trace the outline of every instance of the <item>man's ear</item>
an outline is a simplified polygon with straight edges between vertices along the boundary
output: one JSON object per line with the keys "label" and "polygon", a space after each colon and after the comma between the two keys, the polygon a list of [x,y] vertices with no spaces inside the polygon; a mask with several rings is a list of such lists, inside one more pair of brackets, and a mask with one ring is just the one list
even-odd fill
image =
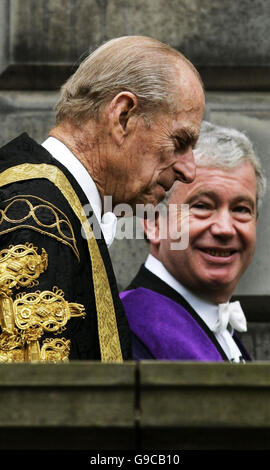
{"label": "man's ear", "polygon": [[108,114],[108,118],[111,135],[117,145],[121,145],[124,139],[133,129],[136,123],[136,111],[138,107],[138,101],[136,96],[132,93],[127,91],[123,91],[116,95],[113,99],[109,105]]}
{"label": "man's ear", "polygon": [[163,224],[164,222],[162,216],[157,212],[156,212],[154,217],[152,218],[153,217],[146,219],[142,219],[142,223],[144,232],[149,241],[150,245],[154,245],[157,249],[159,246],[162,235]]}

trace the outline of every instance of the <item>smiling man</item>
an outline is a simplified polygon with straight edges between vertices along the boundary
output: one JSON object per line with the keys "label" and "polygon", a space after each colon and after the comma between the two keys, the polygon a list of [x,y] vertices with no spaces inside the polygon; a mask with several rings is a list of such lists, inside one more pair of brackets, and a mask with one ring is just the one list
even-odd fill
{"label": "smiling man", "polygon": [[[230,360],[238,362],[250,359],[248,354],[236,335],[235,330],[246,331],[246,320],[239,302],[229,302],[239,280],[251,262],[255,250],[258,210],[265,188],[265,182],[260,163],[247,136],[235,130],[224,128],[207,123],[203,123],[200,137],[194,151],[197,168],[195,181],[185,186],[176,182],[166,198],[167,211],[165,215],[161,213],[154,222],[145,222],[145,231],[149,234],[150,252],[148,258],[129,287],[121,296],[133,335],[133,358],[138,359],[166,359],[214,361]],[[186,249],[173,250],[175,231],[171,231],[168,213],[177,204],[177,229],[182,235],[189,230],[189,243]],[[181,204],[189,204],[189,213],[187,217],[181,217]]]}
{"label": "smiling man", "polygon": [[[0,274],[0,301],[9,302],[5,317],[1,318],[0,349],[1,360],[54,360],[81,359],[109,361],[121,361],[131,356],[130,332],[119,296],[107,246],[112,243],[116,221],[114,213],[105,213],[105,197],[110,196],[113,208],[120,203],[128,203],[134,208],[137,203],[158,203],[176,180],[189,183],[195,178],[195,165],[192,151],[198,137],[204,109],[204,92],[198,72],[184,56],[170,47],[152,38],[131,36],[114,39],[104,44],[86,58],[62,88],[60,98],[56,108],[56,124],[43,144],[39,145],[26,134],[21,135],[0,150],[1,219],[0,224],[0,261],[7,263],[12,259],[9,282],[15,287],[32,287],[32,279],[26,267],[31,243],[31,257],[38,257],[32,274],[39,283],[39,294],[34,293],[40,314],[29,316],[27,331],[20,329],[13,313],[13,290],[8,287],[6,276],[6,264]],[[59,320],[58,304],[63,298],[71,304],[67,311],[71,317],[66,324]],[[29,298],[23,298],[21,304],[29,302]],[[49,296],[50,306],[43,300]],[[5,288],[1,292],[1,280]],[[16,266],[18,273],[11,271]]]}

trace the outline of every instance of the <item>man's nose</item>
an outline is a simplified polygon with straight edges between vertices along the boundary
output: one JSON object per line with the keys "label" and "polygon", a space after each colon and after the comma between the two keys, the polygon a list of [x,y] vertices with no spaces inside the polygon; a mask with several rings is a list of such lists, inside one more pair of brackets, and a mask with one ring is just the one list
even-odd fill
{"label": "man's nose", "polygon": [[191,183],[194,179],[196,175],[196,167],[194,159],[194,157],[192,149],[190,149],[190,150],[179,156],[179,158],[175,164],[173,166],[176,177],[175,179],[183,182],[184,183]]}
{"label": "man's nose", "polygon": [[230,238],[234,236],[236,232],[234,225],[234,222],[229,211],[227,210],[219,210],[221,211],[217,211],[212,222],[210,229],[212,235],[217,237],[226,238]]}

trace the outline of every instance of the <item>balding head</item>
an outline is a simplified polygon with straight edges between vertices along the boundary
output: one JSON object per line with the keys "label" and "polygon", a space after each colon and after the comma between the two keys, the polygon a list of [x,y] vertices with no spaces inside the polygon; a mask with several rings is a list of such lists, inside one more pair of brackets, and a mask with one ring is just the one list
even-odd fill
{"label": "balding head", "polygon": [[111,40],[102,45],[85,59],[76,71],[62,87],[60,99],[56,107],[57,113],[56,119],[58,124],[64,119],[68,119],[77,125],[92,118],[97,119],[102,106],[108,103],[121,91],[128,91],[134,94],[138,100],[138,107],[137,112],[149,116],[157,110],[174,111],[175,95],[175,72],[176,68],[193,75],[201,83],[199,75],[196,69],[181,53],[169,46],[155,39],[142,36],[127,36]]}

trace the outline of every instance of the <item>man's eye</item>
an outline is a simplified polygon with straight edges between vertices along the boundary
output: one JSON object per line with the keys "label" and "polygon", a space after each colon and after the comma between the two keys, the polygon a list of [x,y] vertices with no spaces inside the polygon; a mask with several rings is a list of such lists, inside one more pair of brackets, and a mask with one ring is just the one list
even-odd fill
{"label": "man's eye", "polygon": [[202,202],[199,202],[194,204],[193,203],[192,208],[200,209],[202,210],[210,208],[206,205],[206,204]]}
{"label": "man's eye", "polygon": [[213,205],[209,203],[203,202],[195,202],[190,205],[190,213],[194,215],[195,217],[204,218],[211,216],[213,209]]}
{"label": "man's eye", "polygon": [[250,208],[246,206],[236,206],[233,210],[233,212],[237,212],[243,214],[251,214],[251,208]]}

